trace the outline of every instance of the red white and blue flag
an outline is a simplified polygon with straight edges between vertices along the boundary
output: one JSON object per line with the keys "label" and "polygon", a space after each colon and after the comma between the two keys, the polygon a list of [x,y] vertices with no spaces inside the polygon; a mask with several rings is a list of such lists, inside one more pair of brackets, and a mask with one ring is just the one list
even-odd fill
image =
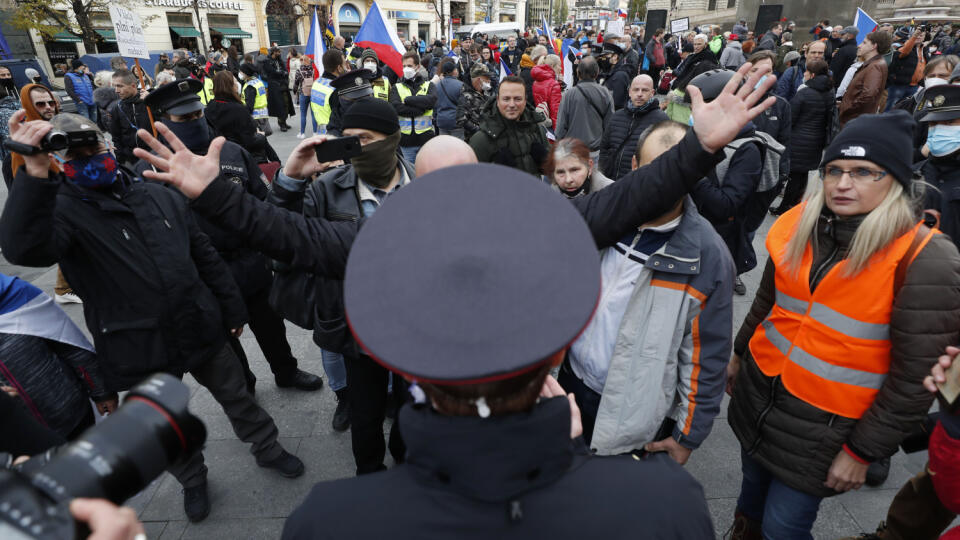
{"label": "red white and blue flag", "polygon": [[627,18],[627,12],[622,9],[618,9],[617,12],[617,16],[620,18]]}
{"label": "red white and blue flag", "polygon": [[405,52],[403,44],[393,28],[386,22],[387,18],[377,3],[373,2],[361,27],[354,39],[355,44],[365,48],[371,48],[376,52],[379,59],[387,65],[397,74],[402,74],[402,57]]}
{"label": "red white and blue flag", "polygon": [[557,54],[557,49],[554,37],[548,24],[544,16],[541,14],[542,26],[542,35],[545,35],[547,38],[549,46],[549,53],[553,54]]}
{"label": "red white and blue flag", "polygon": [[499,81],[501,82],[508,76],[513,74],[506,63],[505,59],[502,55],[499,60],[500,66],[500,70]]}
{"label": "red white and blue flag", "polygon": [[868,34],[877,30],[878,26],[877,22],[869,16],[866,12],[859,8],[858,7],[854,22],[854,26],[856,26],[858,30],[857,38],[856,40],[858,45],[861,44]]}
{"label": "red white and blue flag", "polygon": [[313,59],[314,75],[314,79],[319,78],[322,73],[322,57],[326,50],[323,39],[323,33],[318,18],[317,10],[314,8],[313,18],[309,35],[305,49],[305,54]]}

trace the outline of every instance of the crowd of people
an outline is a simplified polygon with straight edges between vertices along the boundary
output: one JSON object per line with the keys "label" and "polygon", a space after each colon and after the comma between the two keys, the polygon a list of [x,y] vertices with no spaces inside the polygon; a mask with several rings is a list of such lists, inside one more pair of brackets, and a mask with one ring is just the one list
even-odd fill
{"label": "crowd of people", "polygon": [[[285,538],[382,536],[400,528],[421,537],[631,536],[650,530],[665,538],[708,538],[714,534],[702,489],[682,467],[708,439],[725,393],[731,395],[726,417],[740,445],[741,483],[729,539],[809,539],[822,499],[886,481],[892,454],[918,433],[930,450],[928,466],[900,490],[873,538],[938,538],[960,510],[960,419],[955,408],[928,415],[940,385],[960,382],[952,367],[960,348],[960,210],[953,202],[960,183],[960,32],[948,26],[880,27],[869,34],[824,20],[804,34],[786,19],[763,29],[703,27],[678,35],[628,25],[622,35],[558,27],[570,56],[533,30],[506,38],[478,35],[452,43],[411,41],[398,66],[337,36],[320,59],[277,48],[241,58],[233,48],[198,57],[181,50],[161,61],[151,79],[116,58],[111,71],[91,74],[76,60],[64,83],[80,114],[61,113],[54,93],[37,83],[18,88],[0,65],[0,137],[22,150],[0,150],[9,195],[0,220],[0,249],[9,262],[29,266],[60,265],[55,300],[15,277],[0,276],[0,380],[12,411],[48,435],[23,439],[19,453],[33,454],[74,438],[95,422],[89,400],[101,415],[115,411],[120,394],[151,373],[190,374],[216,398],[259,465],[291,478],[304,474],[304,464],[282,447],[274,420],[255,400],[255,379],[238,338],[248,323],[280,387],[321,389],[322,378],[299,369],[287,342],[285,320],[310,330],[337,405],[331,427],[350,433],[357,478],[317,486],[286,522]],[[211,511],[203,456],[199,453],[169,469],[183,486],[187,519],[201,521]],[[283,159],[267,139],[299,111],[300,143]],[[745,321],[734,321],[734,298],[748,293],[741,276],[761,265],[762,273]],[[355,154],[338,161],[318,161],[324,142],[349,137],[361,145]],[[54,129],[76,135],[68,148],[30,153]],[[81,302],[92,344],[55,304]],[[752,247],[766,220],[766,261]],[[19,310],[27,296],[45,316],[32,319]]]}

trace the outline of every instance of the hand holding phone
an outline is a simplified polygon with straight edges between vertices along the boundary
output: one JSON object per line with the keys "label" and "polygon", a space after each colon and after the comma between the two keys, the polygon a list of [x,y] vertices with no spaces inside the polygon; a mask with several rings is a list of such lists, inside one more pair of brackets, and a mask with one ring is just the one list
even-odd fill
{"label": "hand holding phone", "polygon": [[342,160],[345,161],[362,153],[362,148],[358,136],[347,136],[338,138],[328,139],[314,146],[314,148],[318,162],[322,163]]}

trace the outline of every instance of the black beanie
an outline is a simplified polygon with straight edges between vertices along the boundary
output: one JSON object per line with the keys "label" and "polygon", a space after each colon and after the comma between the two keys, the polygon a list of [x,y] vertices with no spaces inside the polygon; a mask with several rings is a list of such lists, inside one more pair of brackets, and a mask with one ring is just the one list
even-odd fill
{"label": "black beanie", "polygon": [[239,70],[246,75],[250,76],[254,75],[258,73],[256,67],[248,63],[244,63],[239,66]]}
{"label": "black beanie", "polygon": [[862,115],[849,122],[837,135],[833,141],[825,150],[821,167],[834,160],[841,159],[858,159],[870,161],[885,169],[900,183],[905,187],[909,187],[912,180],[913,142],[916,123],[912,116],[904,110],[894,110],[886,113]]}
{"label": "black beanie", "polygon": [[373,98],[364,98],[353,103],[347,110],[342,119],[342,129],[352,128],[365,129],[387,135],[391,135],[399,130],[399,123],[398,116],[393,106],[381,99]]}

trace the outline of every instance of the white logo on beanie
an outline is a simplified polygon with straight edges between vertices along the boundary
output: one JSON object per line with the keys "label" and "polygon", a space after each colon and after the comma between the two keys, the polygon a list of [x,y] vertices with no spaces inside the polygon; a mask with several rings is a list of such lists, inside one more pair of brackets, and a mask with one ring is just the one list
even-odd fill
{"label": "white logo on beanie", "polygon": [[866,156],[866,151],[863,147],[859,146],[850,146],[841,150],[840,149],[840,153],[847,157],[862,157]]}

